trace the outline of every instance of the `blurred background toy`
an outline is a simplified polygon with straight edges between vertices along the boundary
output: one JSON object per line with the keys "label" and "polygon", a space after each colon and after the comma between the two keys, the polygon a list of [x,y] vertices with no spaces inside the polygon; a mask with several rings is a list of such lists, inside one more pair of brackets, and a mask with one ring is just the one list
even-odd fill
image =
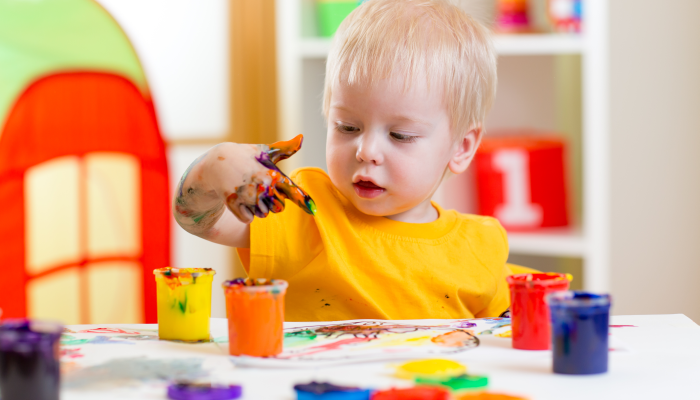
{"label": "blurred background toy", "polygon": [[569,33],[581,33],[582,17],[582,0],[548,0],[548,15],[555,31]]}
{"label": "blurred background toy", "polygon": [[357,0],[317,0],[318,29],[320,37],[329,37],[333,36],[340,24],[361,2]]}
{"label": "blurred background toy", "polygon": [[525,32],[530,30],[529,5],[528,0],[498,0],[496,3],[496,27],[497,31],[505,33],[512,33]]}

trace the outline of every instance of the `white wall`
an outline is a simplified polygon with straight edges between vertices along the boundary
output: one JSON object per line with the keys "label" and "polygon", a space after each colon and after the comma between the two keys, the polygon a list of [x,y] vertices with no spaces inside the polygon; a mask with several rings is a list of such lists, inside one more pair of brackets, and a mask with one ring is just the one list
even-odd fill
{"label": "white wall", "polygon": [[[200,141],[204,140],[223,141],[229,130],[229,51],[228,2],[224,0],[98,0],[119,23],[131,41],[143,66],[153,97],[157,115],[164,139],[168,142],[180,140]],[[233,271],[233,249],[206,241],[184,232],[171,217],[172,230],[171,237],[172,252],[171,258],[172,267],[203,267],[214,268],[217,272],[214,279],[212,301],[212,317],[225,317],[225,306],[221,283],[226,279],[230,279],[243,271]],[[193,160],[211,146],[170,145],[167,153],[172,191],[185,169]]]}
{"label": "white wall", "polygon": [[696,23],[700,12],[700,0],[616,0],[610,2],[611,18],[611,103],[612,279],[615,314],[683,313],[700,323],[700,44],[700,24]]}
{"label": "white wall", "polygon": [[153,96],[161,128],[166,139],[214,138],[224,136],[228,131],[229,89],[229,77],[228,4],[226,0],[98,0],[119,23],[133,44],[145,71]]}

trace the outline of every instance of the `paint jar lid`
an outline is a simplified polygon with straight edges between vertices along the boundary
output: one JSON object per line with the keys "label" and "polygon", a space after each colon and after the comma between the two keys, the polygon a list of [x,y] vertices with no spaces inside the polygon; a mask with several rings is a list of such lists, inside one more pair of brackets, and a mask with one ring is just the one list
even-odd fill
{"label": "paint jar lid", "polygon": [[33,352],[40,348],[45,348],[52,349],[55,342],[59,340],[64,329],[63,325],[57,322],[50,321],[19,318],[21,319],[9,319],[5,320],[0,323],[0,350],[11,351]]}
{"label": "paint jar lid", "polygon": [[313,381],[306,384],[298,384],[294,386],[298,400],[369,400],[371,392],[369,389],[364,389],[353,387],[340,386],[325,382],[317,382]]}
{"label": "paint jar lid", "polygon": [[488,378],[485,376],[470,375],[464,374],[458,376],[440,379],[441,378],[429,377],[418,377],[414,380],[417,384],[438,385],[444,386],[450,388],[451,390],[474,389],[482,389],[488,386]]}
{"label": "paint jar lid", "polygon": [[509,285],[509,286],[524,287],[530,288],[541,287],[543,288],[548,287],[554,288],[560,286],[567,288],[569,283],[573,278],[570,274],[554,273],[526,273],[524,274],[517,274],[505,277]]}
{"label": "paint jar lid", "polygon": [[234,290],[239,290],[247,292],[267,292],[276,293],[285,292],[288,286],[286,281],[278,279],[262,279],[240,278],[225,281],[222,285],[225,291]]}
{"label": "paint jar lid", "polygon": [[407,362],[398,366],[396,370],[396,375],[401,378],[413,380],[419,378],[444,379],[465,374],[467,367],[455,361],[442,359],[426,359]]}
{"label": "paint jar lid", "polygon": [[168,386],[167,392],[168,398],[175,400],[221,400],[238,399],[242,394],[242,388],[238,385],[222,386],[224,385],[214,385],[206,383],[177,382]]}
{"label": "paint jar lid", "polygon": [[577,291],[562,291],[551,293],[545,298],[550,307],[561,308],[583,308],[581,309],[592,308],[609,307],[611,304],[611,296],[608,294],[597,294],[589,292]]}
{"label": "paint jar lid", "polygon": [[416,387],[401,389],[393,389],[375,392],[372,397],[372,400],[447,400],[451,397],[449,391],[441,387],[427,386],[418,386]]}

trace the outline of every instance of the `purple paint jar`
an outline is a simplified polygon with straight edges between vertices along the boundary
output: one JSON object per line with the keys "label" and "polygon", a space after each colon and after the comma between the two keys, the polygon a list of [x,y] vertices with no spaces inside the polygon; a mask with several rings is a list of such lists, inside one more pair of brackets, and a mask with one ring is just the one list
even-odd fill
{"label": "purple paint jar", "polygon": [[56,323],[23,319],[4,320],[0,326],[0,395],[3,400],[18,400],[22,399],[43,400],[59,400],[60,370],[58,344],[64,327]]}
{"label": "purple paint jar", "polygon": [[548,295],[547,300],[550,310],[553,358],[553,372],[563,374],[595,374],[608,372],[608,345],[609,315],[611,300],[609,295],[574,291],[562,291]]}

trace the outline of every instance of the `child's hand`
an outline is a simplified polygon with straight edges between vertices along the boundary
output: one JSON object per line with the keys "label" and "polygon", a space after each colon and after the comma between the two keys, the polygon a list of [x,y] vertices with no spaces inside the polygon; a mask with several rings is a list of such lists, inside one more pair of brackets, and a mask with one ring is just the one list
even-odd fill
{"label": "child's hand", "polygon": [[225,143],[216,146],[193,162],[181,179],[174,201],[174,216],[179,225],[191,233],[212,240],[218,235],[237,236],[236,230],[223,212],[228,208],[238,220],[246,224],[253,221],[254,216],[261,218],[266,217],[270,211],[276,213],[284,210],[284,199],[290,199],[308,213],[313,215],[316,210],[314,200],[277,168],[276,162],[288,158],[301,148],[303,136],[299,135],[292,140],[279,142],[268,145],[257,145]]}
{"label": "child's hand", "polygon": [[234,150],[238,154],[237,161],[244,171],[242,182],[234,187],[229,191],[224,188],[225,203],[231,212],[240,220],[245,223],[253,222],[253,215],[263,219],[270,212],[276,213],[284,210],[284,198],[291,200],[309,214],[314,215],[316,211],[315,203],[310,196],[306,193],[277,168],[276,163],[290,157],[301,148],[303,136],[299,135],[290,141],[282,141],[267,145],[239,145],[240,147]]}

